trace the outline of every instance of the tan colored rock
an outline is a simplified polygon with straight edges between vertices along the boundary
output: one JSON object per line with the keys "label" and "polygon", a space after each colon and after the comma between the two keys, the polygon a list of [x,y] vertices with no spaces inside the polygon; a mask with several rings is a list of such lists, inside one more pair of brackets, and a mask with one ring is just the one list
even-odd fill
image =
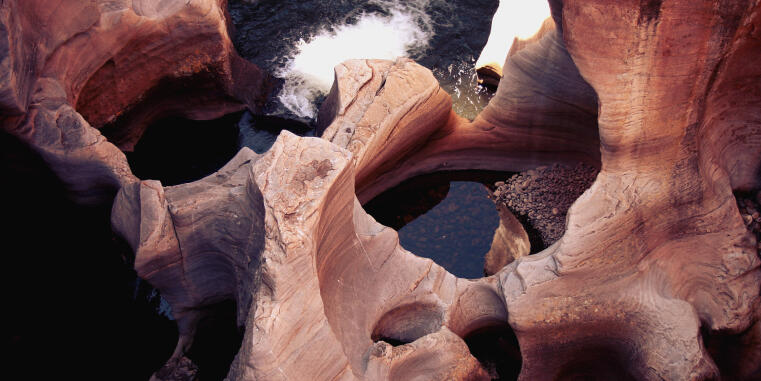
{"label": "tan colored rock", "polygon": [[531,248],[528,235],[520,222],[506,207],[499,204],[497,208],[500,219],[500,223],[494,234],[494,237],[490,249],[485,255],[484,274],[490,276],[495,274],[504,267],[518,258],[529,255]]}
{"label": "tan colored rock", "polygon": [[204,312],[204,308],[229,299],[235,300],[238,310],[238,325],[244,325],[251,302],[251,290],[260,281],[259,268],[264,242],[264,208],[261,194],[252,179],[252,166],[259,156],[245,147],[224,167],[214,174],[195,182],[164,188],[160,182],[151,180],[134,183],[122,188],[116,198],[112,212],[112,226],[132,247],[136,254],[135,268],[139,276],[161,290],[162,295],[170,304],[180,332],[179,343],[164,372],[172,373],[170,368],[180,366],[182,357],[192,344],[198,322]]}
{"label": "tan colored rock", "polygon": [[[557,245],[537,255],[518,262],[514,270],[506,269],[499,276],[505,294],[511,325],[518,335],[524,360],[521,379],[561,378],[618,371],[636,379],[717,378],[721,372],[704,347],[700,329],[712,335],[743,332],[758,319],[759,260],[733,200],[732,187],[746,183],[743,171],[726,160],[726,149],[747,140],[738,137],[755,130],[756,126],[722,122],[705,111],[718,94],[713,91],[726,78],[740,74],[726,65],[745,53],[745,61],[760,53],[741,48],[758,41],[746,37],[761,21],[761,8],[757,2],[721,2],[722,13],[716,13],[715,4],[674,1],[631,3],[596,1],[564,1],[562,11],[564,37],[570,53],[585,79],[595,88],[600,100],[600,133],[603,168],[594,185],[569,209],[567,232]],[[742,151],[758,163],[758,149]],[[736,92],[735,97],[755,99],[755,93]],[[714,140],[718,128],[726,138]],[[729,13],[739,22],[727,22]],[[546,337],[554,337],[556,345],[547,342]],[[735,363],[734,367],[758,367]],[[748,116],[741,107],[737,114]]]}
{"label": "tan colored rock", "polygon": [[[532,36],[525,39],[518,37],[514,38],[507,55],[508,58],[514,55],[519,51],[528,46],[533,45],[544,37],[547,33],[554,33],[555,28],[555,24],[553,19],[549,16],[542,24],[537,32]],[[502,63],[496,62],[490,62],[476,67],[476,72],[478,76],[478,83],[494,89],[497,88],[503,76]]]}
{"label": "tan colored rock", "polygon": [[[123,67],[150,67],[151,63],[128,65],[146,50],[119,50],[127,41],[160,42],[179,30],[221,42],[178,64],[160,64],[156,71],[187,79],[230,58],[223,19],[218,2],[199,1],[59,2],[60,18],[42,1],[7,1],[0,5],[0,50],[11,52],[1,63],[0,101],[4,128],[33,146],[82,201],[96,203],[118,189],[111,223],[136,251],[136,269],[170,301],[181,333],[176,352],[157,376],[180,374],[198,322],[207,306],[229,298],[237,303],[238,323],[246,326],[245,338],[228,376],[230,380],[311,379],[482,379],[494,375],[472,355],[473,336],[496,328],[514,332],[520,346],[500,353],[522,362],[520,380],[587,378],[610,379],[756,379],[761,371],[759,330],[761,273],[756,238],[747,230],[732,192],[760,188],[761,143],[758,119],[761,73],[755,63],[761,54],[761,2],[753,0],[709,2],[670,0],[644,2],[591,0],[551,1],[557,28],[513,54],[504,65],[504,79],[490,105],[471,123],[451,112],[451,102],[428,71],[410,61],[351,60],[337,69],[336,84],[319,117],[324,139],[297,137],[284,131],[270,151],[260,157],[245,148],[219,172],[198,181],[166,188],[156,181],[135,179],[122,154],[77,112],[82,88],[97,89],[107,57],[120,57]],[[458,279],[433,262],[403,250],[395,231],[379,224],[364,212],[360,203],[411,176],[446,169],[494,169],[520,171],[546,163],[582,161],[602,168],[594,183],[568,210],[566,233],[546,251],[507,263],[495,275],[477,280]],[[113,109],[121,113],[145,92],[129,92]],[[124,38],[125,31],[151,33],[138,40]],[[110,102],[106,92],[87,102]],[[193,28],[171,21],[198,20]],[[221,68],[222,81],[235,81]],[[136,81],[146,92],[154,85]],[[178,26],[165,32],[159,25]]]}
{"label": "tan colored rock", "polygon": [[404,180],[422,174],[446,170],[473,169],[520,171],[547,164],[584,162],[599,167],[599,143],[597,131],[597,105],[595,93],[581,77],[566,50],[556,30],[546,31],[542,38],[507,59],[504,70],[505,81],[484,111],[471,123],[455,114],[451,108],[451,98],[438,87],[438,83],[426,69],[407,61],[398,61],[393,65],[373,61],[374,71],[360,60],[337,66],[334,87],[320,111],[318,132],[325,131],[322,137],[351,150],[358,158],[357,196],[363,203]]}
{"label": "tan colored rock", "polygon": [[378,175],[393,169],[395,164],[415,152],[429,139],[436,139],[431,135],[446,125],[460,119],[451,111],[451,97],[442,90],[430,71],[411,60],[402,58],[394,62],[381,60],[351,60],[336,66],[334,85],[318,116],[318,132],[324,138],[351,152],[358,170],[356,180],[358,197],[364,203],[388,187],[378,188]]}

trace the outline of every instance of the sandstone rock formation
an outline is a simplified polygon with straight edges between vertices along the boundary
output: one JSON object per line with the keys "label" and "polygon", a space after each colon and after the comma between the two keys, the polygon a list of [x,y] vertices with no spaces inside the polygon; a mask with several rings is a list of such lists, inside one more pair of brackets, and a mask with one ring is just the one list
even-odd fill
{"label": "sandstone rock formation", "polygon": [[[506,59],[512,56],[527,46],[532,45],[543,38],[547,33],[554,33],[555,27],[554,20],[549,16],[542,24],[538,31],[532,36],[527,38],[515,37],[507,50]],[[482,64],[477,64],[476,71],[479,78],[478,83],[491,88],[497,88],[503,76],[501,62],[487,62]],[[492,22],[500,22],[500,20],[496,20]]]}
{"label": "sandstone rock formation", "polygon": [[[573,158],[594,163],[593,149],[582,144],[595,140],[594,108],[599,101],[601,171],[595,183],[569,210],[568,229],[559,242],[540,254],[518,260],[497,275],[511,325],[519,338],[523,360],[521,379],[562,378],[587,375],[641,379],[713,378],[722,373],[748,379],[759,373],[758,362],[747,361],[761,353],[758,344],[747,345],[735,359],[714,360],[703,342],[721,341],[720,337],[739,335],[744,342],[752,343],[759,309],[759,260],[755,239],[747,231],[735,205],[732,190],[758,188],[759,177],[758,72],[739,61],[759,56],[757,33],[761,12],[758,2],[688,4],[680,1],[650,2],[646,4],[566,1],[552,4],[557,23],[565,27],[522,49],[505,64],[506,79],[512,71],[517,78],[502,83],[520,87],[521,91],[510,92],[511,86],[504,86],[486,110],[471,125],[450,116],[449,123],[432,133],[425,129],[425,145],[412,154],[400,150],[397,161],[375,176],[376,185],[443,168],[517,169],[531,158],[536,166],[542,153],[563,147],[566,155],[555,152],[552,158],[559,162]],[[558,80],[545,84],[555,91],[531,92],[544,77],[530,80],[518,67],[552,62],[548,72],[578,85],[557,86]],[[502,150],[514,149],[500,139],[519,146],[524,157],[515,161],[508,151],[489,161],[490,146],[480,146],[471,133],[475,126],[488,126],[490,143]],[[367,156],[375,143],[362,141],[361,154]],[[594,91],[572,70],[575,64]],[[524,126],[531,120],[524,136],[512,125]],[[377,193],[359,185],[358,195]],[[521,102],[527,94],[534,95],[525,107]],[[338,92],[353,91],[339,82]],[[564,118],[549,118],[565,111]]]}
{"label": "sandstone rock formation", "polygon": [[504,204],[497,204],[497,209],[499,214],[500,222],[498,227],[495,231],[490,249],[485,255],[484,274],[490,276],[495,274],[508,264],[514,261],[515,259],[529,255],[531,248],[529,237],[524,227],[511,211]]}
{"label": "sandstone rock formation", "polygon": [[[761,374],[761,272],[753,204],[744,202],[743,218],[733,192],[757,191],[761,186],[761,87],[761,69],[753,63],[761,56],[761,4],[758,0],[718,1],[661,0],[657,1],[552,0],[555,29],[511,55],[504,65],[504,78],[490,104],[472,123],[452,113],[450,99],[425,69],[410,61],[350,60],[337,68],[335,85],[319,116],[321,138],[301,138],[284,131],[271,149],[261,156],[245,149],[215,174],[194,182],[165,188],[159,181],[134,178],[122,153],[92,126],[125,111],[136,119],[112,126],[124,149],[140,135],[142,118],[176,109],[172,99],[152,111],[139,103],[166,80],[194,79],[206,86],[204,75],[226,84],[219,102],[237,107],[259,97],[263,78],[253,66],[237,61],[227,38],[223,10],[216,1],[184,2],[59,1],[57,11],[79,17],[54,19],[41,1],[5,1],[0,7],[4,56],[0,89],[3,128],[32,145],[82,202],[113,201],[112,224],[136,252],[136,271],[155,286],[172,305],[181,335],[175,353],[155,379],[196,372],[185,357],[205,308],[222,300],[234,300],[245,337],[227,378],[232,380],[317,379],[482,379],[519,376],[522,380],[569,379],[758,379]],[[447,169],[489,169],[521,171],[548,164],[574,164],[581,162],[601,169],[593,184],[568,210],[564,236],[541,253],[500,261],[496,275],[476,280],[458,279],[429,259],[417,257],[400,246],[396,232],[373,221],[360,204],[411,176]],[[198,54],[167,46],[178,31],[202,41],[210,38],[218,44],[198,43]],[[104,83],[130,77],[134,83],[117,95],[105,90]],[[154,47],[164,57],[157,61],[140,61]],[[144,82],[129,71],[140,67],[153,74]]]}
{"label": "sandstone rock formation", "polygon": [[[371,61],[352,61],[337,68],[333,90],[320,111],[317,127],[324,137],[354,153],[358,161],[357,196],[364,203],[388,188],[416,175],[444,170],[473,169],[520,171],[547,164],[584,162],[599,167],[599,142],[597,132],[597,104],[595,92],[580,76],[564,46],[557,31],[547,33],[535,44],[522,49],[510,57],[504,71],[504,83],[484,111],[470,124],[451,110],[451,99],[439,88],[434,78],[418,65],[402,60],[391,66]],[[415,82],[406,82],[408,77],[413,77]]]}
{"label": "sandstone rock formation", "polygon": [[[120,187],[134,181],[123,155],[113,143],[128,151],[153,119],[171,115],[210,119],[247,106],[254,110],[265,99],[268,88],[266,77],[258,68],[237,56],[227,33],[224,2],[213,0],[173,1],[147,1],[9,0],[0,4],[0,52],[2,59],[0,70],[0,107],[3,129],[34,147],[69,187],[73,197],[87,203],[109,202]],[[106,132],[110,142],[96,129],[108,125]]]}

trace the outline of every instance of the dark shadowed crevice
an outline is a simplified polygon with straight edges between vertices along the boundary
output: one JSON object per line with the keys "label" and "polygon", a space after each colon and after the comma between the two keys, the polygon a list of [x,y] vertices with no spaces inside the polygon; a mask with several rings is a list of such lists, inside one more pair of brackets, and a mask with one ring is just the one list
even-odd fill
{"label": "dark shadowed crevice", "polygon": [[236,321],[236,307],[234,301],[230,300],[205,308],[204,317],[200,320],[192,346],[186,355],[191,360],[198,366],[198,379],[206,381],[221,381],[226,377],[233,359],[240,349],[244,334],[244,327],[238,327]]}
{"label": "dark shadowed crevice", "polygon": [[521,369],[522,361],[519,344],[516,335],[508,324],[502,322],[487,326],[482,327],[464,336],[464,339],[472,355],[477,358],[482,365],[489,373],[493,380],[517,380],[519,374]]}
{"label": "dark shadowed crevice", "polygon": [[237,123],[242,113],[235,113],[210,121],[195,121],[175,117],[163,119],[149,126],[136,145],[133,152],[125,152],[134,175],[142,179],[160,180],[164,186],[168,186],[195,181],[213,173],[226,164],[238,151],[238,132]]}
{"label": "dark shadowed crevice", "polygon": [[[140,282],[132,266],[132,251],[126,243],[112,232],[109,220],[110,205],[102,207],[83,207],[67,199],[65,188],[41,158],[16,138],[0,131],[0,174],[4,180],[4,186],[0,188],[0,208],[7,223],[0,233],[5,249],[3,264],[6,271],[2,278],[4,293],[4,317],[7,321],[5,343],[8,347],[3,373],[9,376],[34,374],[35,379],[60,379],[62,374],[73,375],[80,379],[145,380],[170,357],[178,338],[176,324],[158,311],[157,299],[145,282]],[[51,347],[67,347],[52,354]]]}
{"label": "dark shadowed crevice", "polygon": [[630,362],[625,355],[621,354],[615,345],[606,345],[602,345],[586,347],[576,352],[574,358],[563,367],[554,379],[563,380],[605,381],[609,380],[632,381],[638,380],[629,373]]}

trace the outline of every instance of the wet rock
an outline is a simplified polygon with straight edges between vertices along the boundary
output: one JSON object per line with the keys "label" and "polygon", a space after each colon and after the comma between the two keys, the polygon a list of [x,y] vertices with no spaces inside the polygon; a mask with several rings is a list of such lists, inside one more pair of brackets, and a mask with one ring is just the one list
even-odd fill
{"label": "wet rock", "polygon": [[502,77],[502,69],[500,64],[494,63],[489,63],[482,66],[476,68],[476,72],[479,78],[478,81],[479,84],[493,89],[496,89]]}

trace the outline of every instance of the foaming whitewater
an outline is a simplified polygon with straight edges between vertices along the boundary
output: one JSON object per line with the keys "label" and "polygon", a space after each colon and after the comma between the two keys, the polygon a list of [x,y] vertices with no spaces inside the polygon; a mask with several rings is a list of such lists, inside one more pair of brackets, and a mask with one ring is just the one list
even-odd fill
{"label": "foaming whitewater", "polygon": [[284,68],[275,73],[286,81],[278,97],[285,107],[298,116],[313,119],[317,113],[315,101],[330,90],[334,77],[334,66],[348,59],[394,59],[398,57],[405,57],[424,50],[432,34],[424,8],[426,1],[409,2],[403,6],[392,2],[378,1],[377,4],[387,10],[388,16],[375,13],[361,15],[356,23],[347,23],[326,28],[310,39],[299,41],[294,48],[294,52]]}
{"label": "foaming whitewater", "polygon": [[504,63],[515,37],[526,39],[535,34],[540,28],[544,20],[551,16],[548,1],[526,0],[500,0],[500,4],[493,18],[491,32],[487,43],[483,49],[476,63],[477,67],[496,62],[501,67]]}

